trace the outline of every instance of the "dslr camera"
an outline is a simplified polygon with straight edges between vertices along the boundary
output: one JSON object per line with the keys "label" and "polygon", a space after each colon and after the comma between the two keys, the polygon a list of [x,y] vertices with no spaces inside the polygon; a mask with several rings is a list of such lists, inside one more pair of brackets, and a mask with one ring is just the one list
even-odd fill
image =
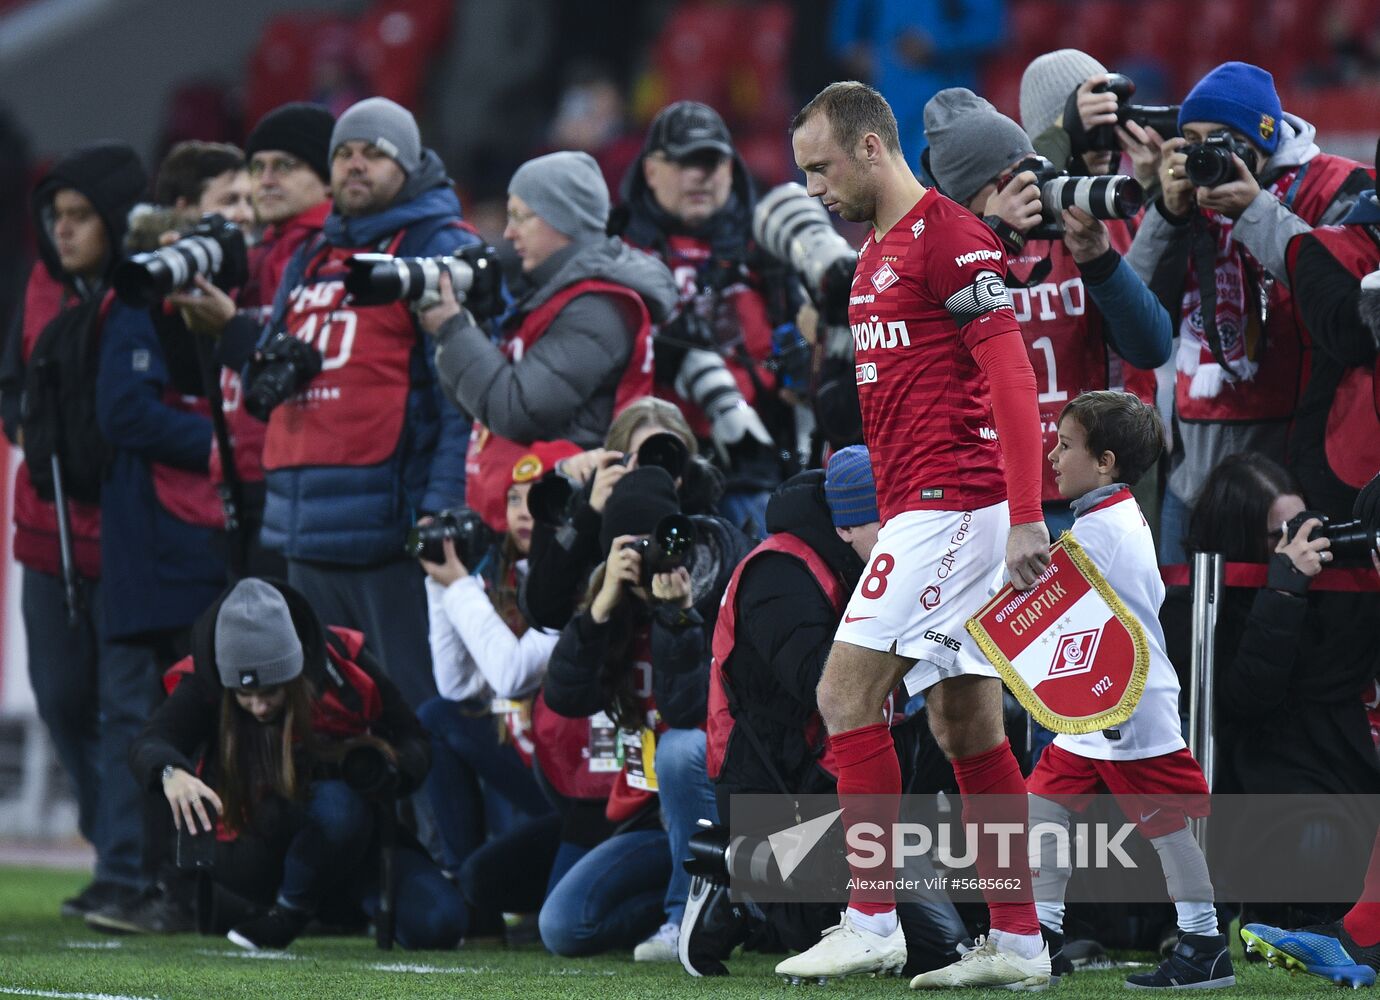
{"label": "dslr camera", "polygon": [[446,562],[443,545],[444,540],[448,538],[454,542],[457,556],[467,569],[475,571],[497,541],[497,535],[473,509],[461,508],[453,510],[443,510],[427,523],[416,525],[408,531],[404,549],[407,556],[438,564]]}
{"label": "dslr camera", "polygon": [[1075,207],[1100,220],[1132,218],[1140,209],[1144,200],[1144,193],[1140,183],[1130,176],[1112,175],[1093,177],[1072,177],[1042,156],[1033,155],[1020,162],[1002,184],[1003,187],[1023,171],[1031,171],[1040,190],[1042,206],[1042,223],[1026,234],[1026,239],[1059,239],[1063,233],[1062,210]]}
{"label": "dslr camera", "polygon": [[1360,519],[1345,521],[1334,521],[1321,512],[1304,510],[1286,523],[1287,538],[1294,538],[1305,522],[1314,517],[1322,523],[1310,534],[1310,539],[1327,538],[1330,542],[1329,550],[1335,563],[1351,563],[1357,565],[1368,565],[1370,553],[1380,554],[1380,527]]}
{"label": "dslr camera", "polygon": [[257,419],[267,422],[273,409],[300,391],[322,370],[322,355],[309,344],[279,329],[255,354],[248,366],[244,402],[245,409]]}
{"label": "dslr camera", "polygon": [[690,517],[682,514],[669,514],[660,520],[652,534],[648,537],[625,542],[622,548],[635,550],[641,557],[641,585],[645,588],[650,588],[654,575],[670,572],[684,565],[695,542],[695,526]]}
{"label": "dslr camera", "polygon": [[344,284],[354,304],[368,307],[401,301],[412,303],[439,294],[441,273],[449,273],[454,294],[475,315],[482,318],[498,315],[503,309],[501,269],[494,248],[478,245],[460,248],[454,254],[435,257],[397,257],[384,253],[355,254],[349,262]]}
{"label": "dslr camera", "polygon": [[1185,170],[1187,179],[1196,187],[1212,188],[1236,179],[1237,171],[1233,155],[1240,157],[1250,171],[1254,172],[1256,161],[1256,151],[1249,142],[1234,135],[1228,129],[1221,129],[1208,135],[1203,142],[1190,144],[1182,148],[1186,156]]}
{"label": "dslr camera", "polygon": [[[567,525],[573,520],[578,502],[592,487],[592,478],[583,491],[571,479],[556,469],[552,469],[533,485],[528,496],[528,507],[535,521],[557,528]],[[688,447],[677,435],[665,431],[647,437],[636,451],[638,467],[655,466],[666,470],[674,480],[683,476],[689,457]],[[631,456],[624,456],[620,464],[628,465]]]}
{"label": "dslr camera", "polygon": [[240,229],[218,214],[207,214],[184,236],[168,246],[132,256],[117,267],[113,276],[113,288],[123,303],[135,307],[151,307],[173,292],[190,287],[198,275],[208,278],[217,287],[227,291],[245,284],[248,278],[248,261],[245,239]]}
{"label": "dslr camera", "polygon": [[399,772],[395,764],[383,750],[372,742],[359,741],[345,751],[339,765],[341,778],[349,788],[365,797],[378,800],[387,799],[397,794],[400,782]]}
{"label": "dslr camera", "polygon": [[[1118,99],[1117,124],[1101,125],[1087,131],[1086,136],[1088,149],[1092,151],[1120,151],[1120,144],[1116,135],[1116,125],[1124,126],[1130,120],[1145,128],[1153,128],[1162,137],[1167,139],[1177,134],[1180,105],[1149,106],[1129,103],[1136,89],[1135,83],[1127,76],[1117,73],[1108,74],[1108,82],[1094,86],[1093,93],[1112,92]],[[1076,114],[1077,95],[1075,91],[1065,112],[1065,121],[1069,120],[1070,109]]]}
{"label": "dslr camera", "polygon": [[758,202],[753,215],[752,232],[754,240],[771,255],[788,264],[800,277],[813,303],[827,324],[846,324],[849,294],[857,262],[857,253],[834,228],[827,211],[817,199],[810,197],[800,183],[790,182],[775,188]]}

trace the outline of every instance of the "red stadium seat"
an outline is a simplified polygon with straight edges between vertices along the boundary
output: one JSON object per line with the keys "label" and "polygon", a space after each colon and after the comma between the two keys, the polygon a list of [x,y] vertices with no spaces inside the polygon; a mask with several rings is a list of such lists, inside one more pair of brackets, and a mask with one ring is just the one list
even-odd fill
{"label": "red stadium seat", "polygon": [[415,108],[420,101],[425,75],[432,58],[444,42],[450,26],[451,4],[436,0],[386,0],[367,11],[357,26],[355,55],[373,93],[387,97],[409,108]]}
{"label": "red stadium seat", "polygon": [[284,102],[309,99],[312,95],[315,72],[315,53],[322,38],[331,28],[348,30],[351,22],[329,14],[299,12],[277,16],[269,21],[250,57],[245,102],[245,119],[251,126],[268,111]]}

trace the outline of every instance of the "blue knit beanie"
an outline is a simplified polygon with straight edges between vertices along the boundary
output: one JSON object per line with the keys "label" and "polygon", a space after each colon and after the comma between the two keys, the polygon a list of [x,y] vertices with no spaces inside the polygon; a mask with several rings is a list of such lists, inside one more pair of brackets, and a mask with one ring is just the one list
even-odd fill
{"label": "blue knit beanie", "polygon": [[828,463],[825,480],[825,492],[833,523],[837,528],[852,527],[879,521],[879,516],[874,479],[868,449],[862,445],[853,445],[834,452]]}
{"label": "blue knit beanie", "polygon": [[1283,111],[1271,74],[1265,70],[1247,63],[1232,61],[1218,66],[1201,79],[1183,102],[1179,118],[1180,131],[1188,122],[1218,122],[1235,129],[1271,155],[1278,149]]}

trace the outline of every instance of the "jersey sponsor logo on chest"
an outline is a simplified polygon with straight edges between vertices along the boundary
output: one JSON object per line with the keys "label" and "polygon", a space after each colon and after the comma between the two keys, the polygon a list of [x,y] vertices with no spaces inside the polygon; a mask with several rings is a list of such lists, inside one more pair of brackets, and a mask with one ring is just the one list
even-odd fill
{"label": "jersey sponsor logo on chest", "polygon": [[899,346],[910,347],[911,343],[905,321],[883,321],[876,315],[872,315],[867,322],[851,324],[856,351],[879,349],[891,349]]}
{"label": "jersey sponsor logo on chest", "polygon": [[871,283],[879,293],[884,291],[898,281],[899,277],[895,271],[889,263],[886,263],[871,276]]}

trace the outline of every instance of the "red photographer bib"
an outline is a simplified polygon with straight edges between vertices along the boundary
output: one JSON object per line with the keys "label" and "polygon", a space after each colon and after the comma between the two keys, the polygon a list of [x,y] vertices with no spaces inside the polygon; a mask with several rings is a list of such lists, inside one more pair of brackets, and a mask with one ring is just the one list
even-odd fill
{"label": "red photographer bib", "polygon": [[[345,302],[344,278],[350,257],[369,248],[328,247],[309,262],[302,283],[291,292],[284,320],[286,331],[316,349],[322,356],[322,371],[296,395],[273,410],[268,424],[263,465],[268,470],[306,466],[366,466],[380,464],[396,451],[404,422],[412,353],[419,337],[410,311],[403,302],[357,309]],[[400,233],[385,252],[394,253],[402,237]]]}

